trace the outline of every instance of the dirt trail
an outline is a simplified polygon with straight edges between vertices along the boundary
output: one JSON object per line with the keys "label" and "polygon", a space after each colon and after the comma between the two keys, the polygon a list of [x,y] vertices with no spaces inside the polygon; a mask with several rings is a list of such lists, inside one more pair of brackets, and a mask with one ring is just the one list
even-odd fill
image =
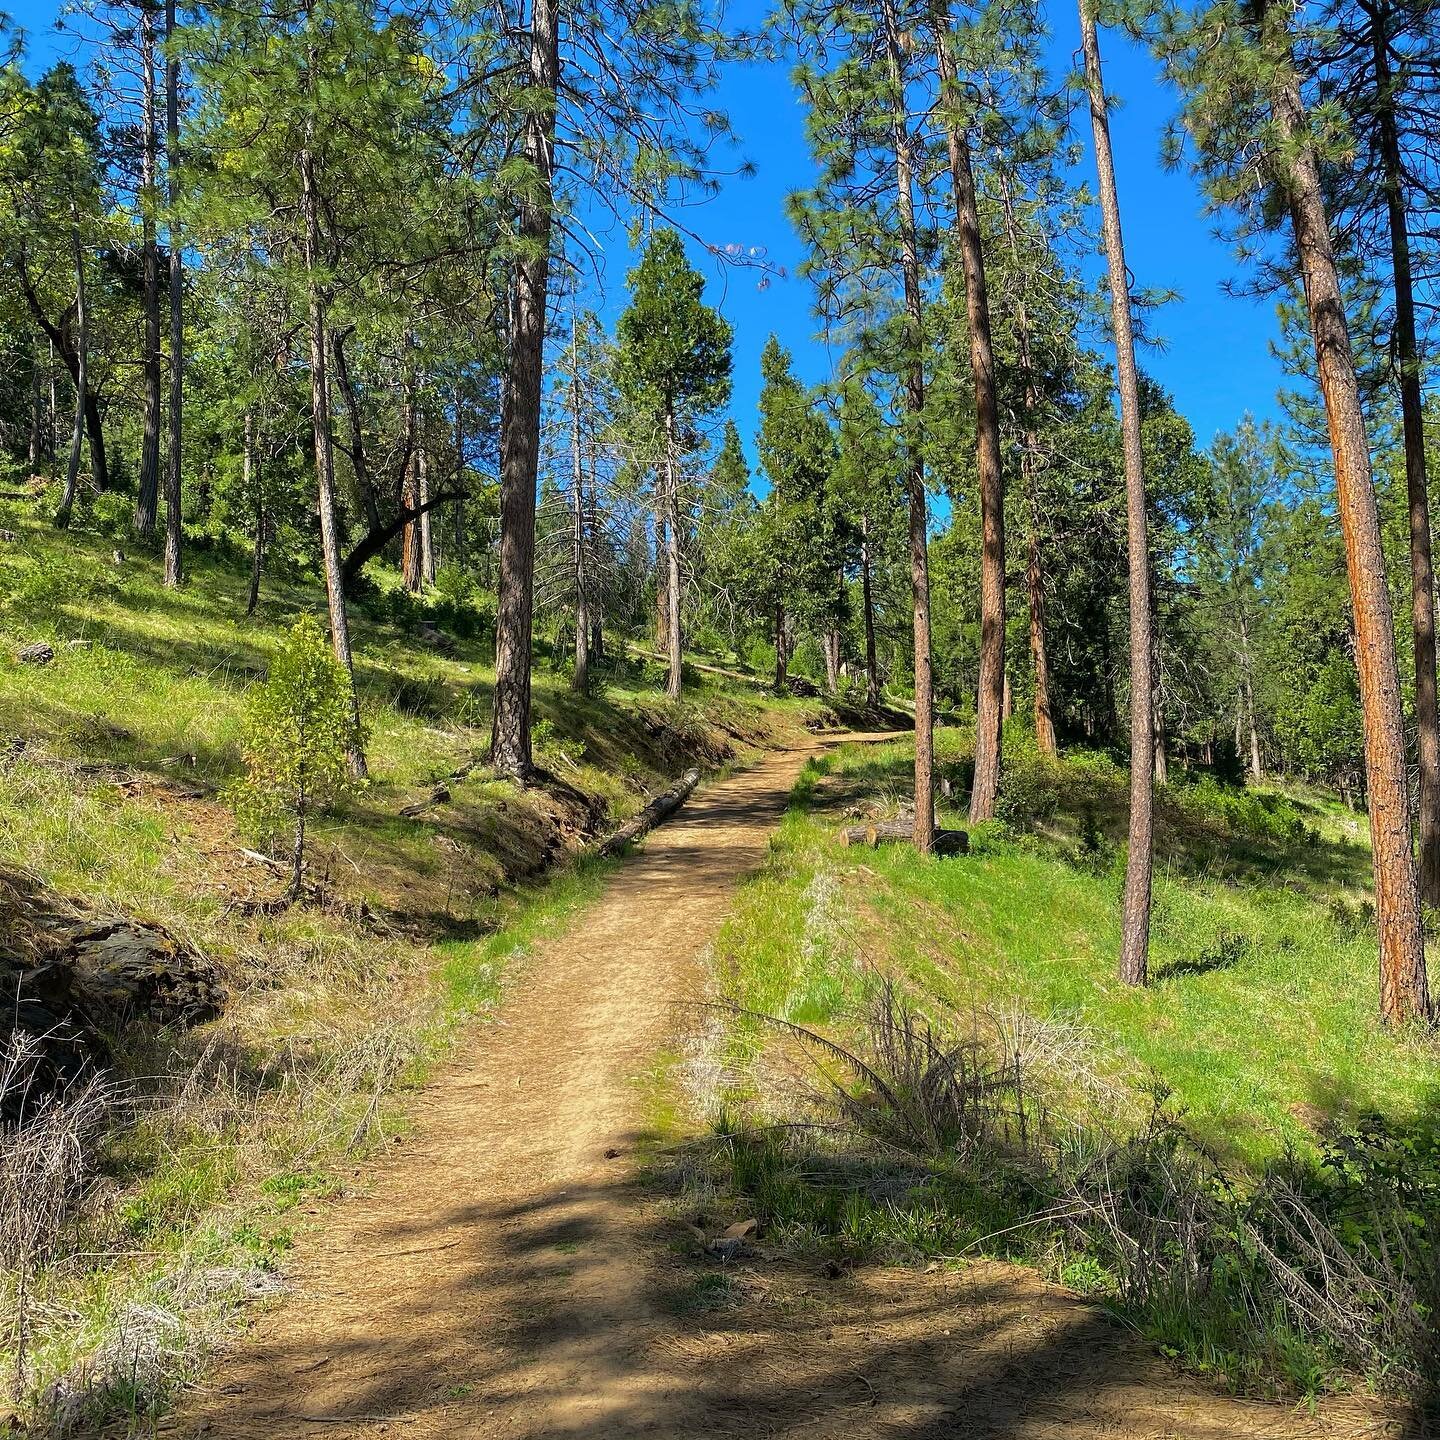
{"label": "dirt trail", "polygon": [[673,1252],[630,1167],[639,1106],[635,1083],[674,1031],[669,1001],[697,992],[697,958],[725,915],[736,882],[759,866],[805,754],[795,751],[700,791],[672,824],[655,833],[567,933],[533,956],[495,1025],[485,1026],[423,1096],[413,1140],[379,1161],[365,1192],[342,1199],[298,1246],[293,1295],[258,1320],[176,1418],[179,1433],[216,1439],[397,1435],[422,1440],[629,1436],[984,1437],[1154,1437],[1324,1437],[1404,1434],[1364,1406],[1344,1405],[1303,1420],[1281,1407],[1222,1400],[1178,1378],[1092,1308],[1013,1267],[977,1266],[956,1277],[876,1271],[834,1281],[779,1262],[738,1267],[728,1310],[684,1315],[672,1295],[694,1273]]}

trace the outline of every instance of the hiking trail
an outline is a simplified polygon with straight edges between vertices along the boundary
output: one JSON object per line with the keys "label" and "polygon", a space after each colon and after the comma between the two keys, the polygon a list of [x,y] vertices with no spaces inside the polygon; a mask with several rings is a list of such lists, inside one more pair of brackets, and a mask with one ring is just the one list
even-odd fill
{"label": "hiking trail", "polygon": [[760,866],[808,749],[786,752],[700,790],[671,823],[654,832],[562,934],[534,947],[491,1024],[476,1024],[414,1106],[414,1133],[379,1157],[297,1242],[286,1296],[256,1317],[163,1430],[213,1440],[401,1436],[416,1440],[556,1440],[560,1437],[802,1436],[817,1440],[941,1437],[996,1440],[1213,1440],[1237,1436],[1298,1440],[1401,1436],[1405,1428],[1365,1400],[1333,1402],[1309,1418],[1287,1405],[1229,1399],[1181,1376],[1096,1307],[1018,1267],[984,1263],[951,1273],[874,1267],[828,1280],[813,1267],[766,1259],[729,1266],[735,1303],[715,1312],[687,1313],[664,1298],[678,1271],[695,1272],[634,1173],[642,1077],[683,1024],[669,1003],[703,995],[700,957],[724,918],[737,883]]}

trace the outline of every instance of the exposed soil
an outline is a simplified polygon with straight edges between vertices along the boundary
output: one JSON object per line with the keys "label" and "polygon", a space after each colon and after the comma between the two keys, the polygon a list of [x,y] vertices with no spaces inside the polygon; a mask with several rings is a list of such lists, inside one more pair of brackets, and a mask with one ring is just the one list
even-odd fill
{"label": "exposed soil", "polygon": [[605,1437],[655,1436],[984,1437],[1163,1440],[1396,1436],[1413,1432],[1374,1405],[1345,1400],[1306,1417],[1280,1405],[1234,1401],[1180,1376],[1095,1308],[1017,1267],[983,1264],[956,1274],[871,1270],[833,1279],[778,1261],[744,1261],[709,1285],[634,1179],[641,1104],[637,1082],[682,1023],[668,1002],[700,993],[699,955],[723,918],[736,882],[759,866],[805,753],[792,751],[699,792],[674,822],[652,835],[566,935],[536,951],[495,1024],[480,1028],[419,1103],[416,1129],[298,1243],[291,1296],[257,1320],[175,1419],[180,1434],[219,1437]]}

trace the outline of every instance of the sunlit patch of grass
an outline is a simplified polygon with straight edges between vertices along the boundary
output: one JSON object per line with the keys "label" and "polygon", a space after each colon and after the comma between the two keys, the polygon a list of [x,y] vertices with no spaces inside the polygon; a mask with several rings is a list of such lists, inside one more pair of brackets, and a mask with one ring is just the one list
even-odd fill
{"label": "sunlit patch of grass", "polygon": [[1312,1143],[1316,1116],[1346,1120],[1375,1109],[1399,1120],[1418,1118],[1440,1085],[1440,1050],[1424,1034],[1393,1034],[1379,1024],[1374,933],[1334,905],[1368,886],[1368,856],[1352,850],[1341,806],[1329,806],[1337,840],[1298,839],[1296,852],[1331,845],[1332,886],[1288,886],[1283,872],[1239,879],[1194,875],[1181,863],[1163,864],[1156,877],[1150,987],[1132,990],[1116,978],[1123,857],[1116,851],[1100,866],[1082,862],[1065,842],[1014,831],[989,836],[968,858],[924,860],[905,845],[846,851],[824,806],[829,791],[880,790],[902,779],[910,758],[904,741],[841,751],[824,771],[810,767],[764,872],[747,885],[717,952],[721,983],[752,1009],[787,1015],[803,999],[808,1019],[840,1018],[858,1000],[861,975],[853,966],[831,966],[826,987],[815,988],[801,969],[807,897],[818,873],[834,873],[849,911],[864,914],[877,933],[870,944],[923,987],[956,1007],[1017,1001],[1038,1014],[1080,1024],[1106,1039],[1127,1077],[1161,1076],[1198,1134],[1221,1151],[1254,1163]]}

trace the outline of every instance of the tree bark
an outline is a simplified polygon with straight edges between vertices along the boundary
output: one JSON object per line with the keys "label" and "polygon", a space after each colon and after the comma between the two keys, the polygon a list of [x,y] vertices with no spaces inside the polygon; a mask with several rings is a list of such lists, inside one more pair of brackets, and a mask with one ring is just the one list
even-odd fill
{"label": "tree bark", "polygon": [[254,458],[254,411],[247,410],[244,417],[243,434],[243,482],[245,491],[254,497],[254,522],[251,573],[246,614],[253,615],[258,605],[262,572],[265,534],[265,514],[263,486],[256,473]]}
{"label": "tree bark", "polygon": [[788,678],[788,647],[786,635],[786,615],[783,603],[776,605],[774,615],[775,663],[775,678],[774,687],[777,692],[783,691],[787,686]]}
{"label": "tree bark", "polygon": [[402,530],[401,561],[401,576],[403,588],[410,594],[417,594],[422,586],[418,522],[414,515],[417,505],[417,488],[415,480],[415,461],[413,455],[407,464],[402,490],[402,504],[411,517]]}
{"label": "tree bark", "polygon": [[77,493],[80,464],[85,428],[85,398],[88,394],[88,356],[89,352],[88,305],[84,261],[78,226],[74,224],[71,231],[72,252],[76,275],[76,297],[75,301],[77,358],[76,401],[65,483],[55,521],[57,527],[66,528],[70,525]]}
{"label": "tree bark", "polygon": [[51,348],[49,454],[55,455],[59,410],[58,388],[53,363],[54,355],[58,353],[70,376],[82,408],[95,488],[101,491],[108,490],[108,465],[103,428],[97,399],[89,383],[88,358],[88,333],[83,377],[80,351],[71,324],[78,325],[78,301],[57,324],[50,321],[31,282],[22,251],[16,270],[23,297],[32,316],[49,341]]}
{"label": "tree bark", "polygon": [[1391,248],[1395,307],[1394,342],[1398,367],[1409,525],[1415,702],[1419,780],[1419,892],[1424,903],[1440,907],[1440,709],[1437,705],[1437,674],[1434,582],[1421,373],[1417,339],[1412,269],[1401,156],[1390,65],[1387,26],[1389,6],[1381,0],[1372,16],[1378,127]]}
{"label": "tree bark", "polygon": [[40,465],[43,439],[43,390],[37,343],[32,349],[30,383],[30,422],[27,451],[30,471],[34,473]]}
{"label": "tree bark", "polygon": [[423,585],[423,563],[419,508],[420,502],[418,464],[418,455],[415,444],[416,420],[412,385],[409,389],[405,411],[406,433],[406,451],[401,490],[402,508],[413,516],[405,525],[402,535],[401,575],[403,588],[410,594],[418,594]]}
{"label": "tree bark", "polygon": [[869,527],[868,516],[861,515],[861,530],[862,540],[860,554],[862,613],[865,642],[865,660],[867,679],[867,707],[872,710],[878,709],[880,693],[872,586],[872,564],[869,539]]}
{"label": "tree bark", "polygon": [[663,501],[654,519],[655,559],[657,574],[655,625],[656,637],[656,649],[663,654],[668,654],[669,614],[667,569],[665,558],[667,552],[665,508]]}
{"label": "tree bark", "polygon": [[534,0],[531,23],[528,88],[530,92],[522,154],[534,171],[535,185],[519,206],[518,229],[526,248],[515,263],[511,330],[501,424],[500,565],[491,759],[496,771],[523,780],[533,772],[530,732],[535,520],[544,351],[552,228],[556,96],[559,72],[559,0]]}
{"label": "tree bark", "polygon": [[667,408],[665,416],[666,465],[666,551],[667,646],[668,654],[667,697],[677,701],[682,695],[683,640],[681,624],[679,468],[674,414]]}
{"label": "tree bark", "polygon": [[374,481],[369,468],[360,407],[348,366],[346,342],[352,328],[330,332],[330,347],[334,362],[336,385],[345,408],[350,438],[349,453],[361,507],[366,517],[367,526],[373,532],[383,527]]}
{"label": "tree bark", "polygon": [[418,519],[420,530],[420,564],[422,583],[431,587],[435,584],[437,567],[433,523],[433,508],[430,503],[429,471],[427,451],[422,443],[418,448],[416,457],[417,475],[417,499],[420,511]]}
{"label": "tree bark", "polygon": [[[1004,499],[994,361],[987,284],[972,163],[967,136],[952,113],[945,126],[956,226],[964,274],[970,366],[975,410],[978,482],[982,535],[981,572],[981,626],[974,771],[969,810],[971,824],[993,818],[999,788],[1004,707],[1005,642],[1005,562]],[[942,96],[951,108],[958,103],[957,77],[948,44],[949,16],[946,10],[935,26],[936,50]]]}
{"label": "tree bark", "polygon": [[584,478],[578,333],[572,323],[572,370],[570,387],[572,536],[571,554],[575,595],[575,639],[572,687],[578,694],[588,694],[590,624],[584,519]]}
{"label": "tree bark", "polygon": [[459,491],[443,491],[430,495],[424,507],[407,505],[390,521],[382,522],[379,529],[368,531],[345,558],[341,568],[342,579],[347,584],[357,576],[368,561],[377,555],[409,526],[425,513],[431,513],[442,504],[462,499]]}
{"label": "tree bark", "polygon": [[677,811],[698,785],[700,770],[691,768],[676,783],[650,801],[641,812],[605,839],[599,847],[599,853],[606,856],[618,855]]}
{"label": "tree bark", "polygon": [[47,337],[49,346],[48,383],[48,411],[46,441],[46,454],[53,463],[56,453],[59,406],[58,405],[58,383],[55,368],[55,339]]}
{"label": "tree bark", "polygon": [[882,9],[889,76],[896,101],[890,124],[894,163],[906,326],[905,401],[908,422],[906,487],[908,507],[908,542],[912,592],[915,705],[914,842],[917,852],[929,854],[934,838],[933,685],[928,558],[928,511],[921,433],[925,393],[923,361],[923,300],[913,188],[914,159],[904,100],[902,42],[892,0],[883,0]]}
{"label": "tree bark", "polygon": [[[1040,541],[1041,520],[1036,469],[1039,445],[1036,427],[1040,399],[1031,344],[1028,311],[1022,295],[1016,298],[1016,331],[1018,359],[1023,380],[1024,417],[1020,465],[1027,520],[1025,573],[1029,625],[1028,630],[1034,680],[1034,722],[1038,747],[1042,753],[1053,758],[1059,754],[1052,706],[1045,607],[1044,578]],[[1008,179],[1002,167],[1000,174],[1002,199],[1008,240],[1016,274],[1021,273],[1018,236]]]}
{"label": "tree bark", "polygon": [[152,3],[140,4],[142,91],[142,308],[144,317],[143,366],[144,406],[142,439],[134,527],[137,535],[147,539],[153,535],[157,524],[160,481],[160,436],[162,420],[162,357],[158,245],[154,212],[158,171],[159,138],[157,109],[155,12]]}
{"label": "tree bark", "polygon": [[1147,983],[1153,858],[1153,796],[1154,746],[1150,580],[1147,507],[1131,302],[1096,23],[1087,0],[1078,1],[1112,303],[1126,483],[1130,638],[1130,808],[1119,971],[1122,980],[1135,986]]}
{"label": "tree bark", "polygon": [[318,279],[320,257],[319,198],[316,192],[313,155],[307,148],[300,156],[307,279],[307,310],[314,452],[323,561],[333,651],[348,680],[351,713],[356,739],[348,754],[350,771],[358,779],[368,774],[360,733],[360,717],[339,550],[338,521],[335,502],[334,460],[327,361],[326,298]]}
{"label": "tree bark", "polygon": [[1388,1023],[1434,1018],[1427,980],[1415,867],[1411,847],[1404,735],[1397,661],[1363,409],[1314,147],[1304,136],[1306,121],[1298,81],[1288,65],[1274,77],[1270,99],[1281,135],[1294,156],[1280,177],[1293,227],[1335,465],[1338,507],[1344,536],[1356,638],[1356,661],[1364,724],[1366,769],[1379,947],[1381,1015]]}
{"label": "tree bark", "polygon": [[821,638],[826,671],[827,692],[832,696],[838,693],[841,649],[841,638],[837,628],[828,627]]}
{"label": "tree bark", "polygon": [[178,232],[180,144],[179,139],[179,106],[180,64],[175,44],[176,20],[176,0],[166,0],[166,160],[168,205],[170,372],[169,378],[168,457],[164,486],[165,512],[164,585],[173,588],[182,583],[182,465],[184,333],[183,316],[183,242]]}

